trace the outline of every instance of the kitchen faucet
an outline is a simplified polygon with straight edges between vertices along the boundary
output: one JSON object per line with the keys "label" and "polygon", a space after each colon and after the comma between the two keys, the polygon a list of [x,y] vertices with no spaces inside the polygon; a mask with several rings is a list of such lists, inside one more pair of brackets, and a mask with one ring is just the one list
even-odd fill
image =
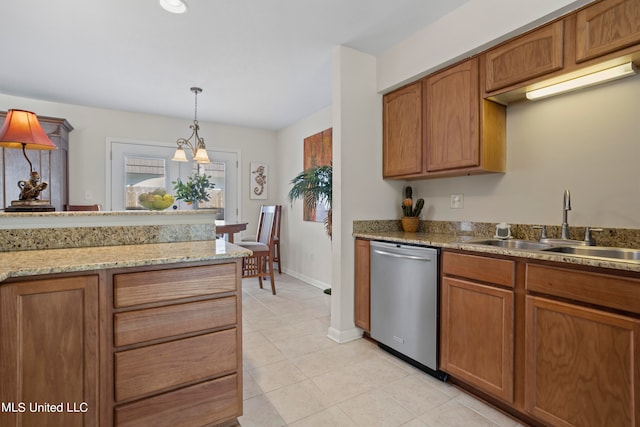
{"label": "kitchen faucet", "polygon": [[592,232],[599,232],[604,230],[601,228],[585,227],[585,235],[584,240],[571,240],[569,235],[568,212],[571,208],[570,194],[569,190],[565,190],[563,198],[563,221],[561,227],[561,234],[560,238],[549,238],[547,235],[547,230],[545,225],[533,226],[533,228],[542,230],[539,241],[545,243],[552,245],[558,245],[565,246],[570,245],[575,246],[577,245],[582,246],[586,245],[593,246],[596,244],[592,236]]}
{"label": "kitchen faucet", "polygon": [[568,211],[571,210],[570,192],[567,188],[564,193],[563,202],[563,220],[561,228],[561,239],[569,239]]}

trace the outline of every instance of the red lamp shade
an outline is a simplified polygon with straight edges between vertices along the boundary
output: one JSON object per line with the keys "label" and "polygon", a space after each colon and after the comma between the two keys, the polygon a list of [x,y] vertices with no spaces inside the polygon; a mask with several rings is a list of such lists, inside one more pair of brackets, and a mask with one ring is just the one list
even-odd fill
{"label": "red lamp shade", "polygon": [[10,148],[19,148],[39,150],[53,150],[57,148],[49,138],[41,127],[35,113],[28,111],[12,109],[8,112],[1,130],[0,131],[0,146]]}

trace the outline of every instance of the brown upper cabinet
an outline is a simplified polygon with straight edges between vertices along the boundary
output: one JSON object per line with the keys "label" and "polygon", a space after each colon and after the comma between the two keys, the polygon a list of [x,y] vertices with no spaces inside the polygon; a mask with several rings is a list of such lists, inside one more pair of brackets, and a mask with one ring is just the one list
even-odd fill
{"label": "brown upper cabinet", "polygon": [[591,6],[580,11],[576,15],[576,62],[579,63],[600,56],[640,43],[640,0],[607,0],[605,1],[597,2]]}
{"label": "brown upper cabinet", "polygon": [[478,58],[472,58],[383,96],[384,127],[383,148],[383,177],[393,179],[410,179],[465,175],[489,172],[505,172],[506,113],[505,106],[480,98]]}
{"label": "brown upper cabinet", "polygon": [[507,41],[474,57],[429,75],[415,82],[387,94],[383,98],[383,179],[420,179],[506,171],[506,104],[524,99],[526,89],[557,82],[630,61],[640,65],[640,0],[601,0]]}
{"label": "brown upper cabinet", "polygon": [[548,24],[506,41],[481,55],[485,77],[483,96],[506,103],[523,99],[527,88],[558,82],[630,61],[640,64],[640,0],[601,0]]}
{"label": "brown upper cabinet", "polygon": [[428,77],[424,80],[425,112],[425,138],[427,149],[427,175],[465,175],[486,172],[505,172],[506,111],[504,106],[480,98],[478,58],[472,58]]}
{"label": "brown upper cabinet", "polygon": [[388,178],[398,178],[423,174],[424,170],[424,163],[422,114],[422,85],[419,81],[388,94],[383,97],[383,126],[384,130],[383,145],[383,177]]}
{"label": "brown upper cabinet", "polygon": [[562,69],[563,65],[563,47],[564,21],[559,21],[540,28],[508,42],[488,51],[485,56],[486,78],[486,91],[490,92]]}

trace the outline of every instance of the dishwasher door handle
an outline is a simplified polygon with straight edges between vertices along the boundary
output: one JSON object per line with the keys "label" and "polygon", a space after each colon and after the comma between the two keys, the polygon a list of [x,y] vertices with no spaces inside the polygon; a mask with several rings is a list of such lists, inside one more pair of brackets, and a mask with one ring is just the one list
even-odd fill
{"label": "dishwasher door handle", "polygon": [[374,252],[381,255],[399,258],[414,260],[430,262],[431,260],[430,258],[426,258],[417,256],[406,255],[389,252],[379,250],[375,249]]}

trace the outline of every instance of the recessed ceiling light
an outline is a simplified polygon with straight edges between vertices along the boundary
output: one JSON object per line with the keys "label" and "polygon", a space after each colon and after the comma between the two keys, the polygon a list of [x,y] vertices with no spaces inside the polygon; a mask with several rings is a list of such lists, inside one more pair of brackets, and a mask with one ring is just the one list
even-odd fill
{"label": "recessed ceiling light", "polygon": [[177,14],[181,14],[187,12],[187,7],[184,1],[178,0],[159,0],[160,6],[169,12]]}

